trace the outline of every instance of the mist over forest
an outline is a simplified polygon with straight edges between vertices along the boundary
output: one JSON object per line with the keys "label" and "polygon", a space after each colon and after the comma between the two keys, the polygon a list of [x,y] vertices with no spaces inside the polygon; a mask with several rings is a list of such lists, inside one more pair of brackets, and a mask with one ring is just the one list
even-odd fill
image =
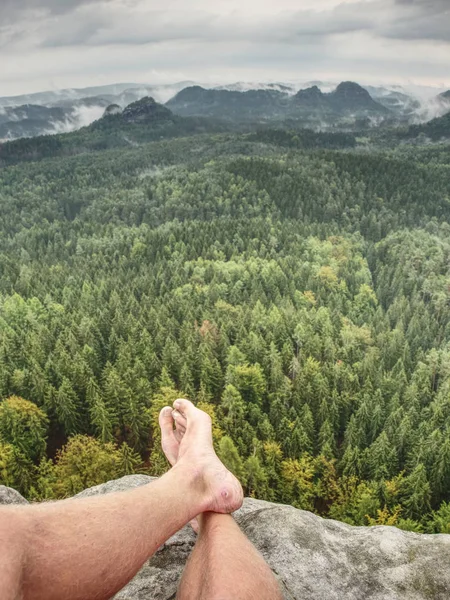
{"label": "mist over forest", "polygon": [[[0,140],[8,141],[20,138],[71,132],[88,125],[101,118],[107,106],[116,105],[123,109],[133,102],[148,96],[168,106],[176,114],[183,116],[212,116],[218,119],[239,124],[245,121],[263,125],[269,123],[279,124],[288,119],[301,119],[303,123],[317,130],[340,127],[346,129],[361,126],[361,118],[366,118],[366,127],[420,124],[444,115],[450,110],[450,91],[443,88],[425,86],[375,85],[362,86],[353,82],[308,81],[291,83],[273,82],[260,83],[242,82],[228,84],[202,85],[187,81],[163,85],[146,85],[133,83],[117,84],[76,89],[64,89],[16,96],[0,97]],[[341,102],[335,96],[342,90],[342,97],[346,94],[343,84],[366,95],[365,102],[361,97],[352,104],[351,94]]]}

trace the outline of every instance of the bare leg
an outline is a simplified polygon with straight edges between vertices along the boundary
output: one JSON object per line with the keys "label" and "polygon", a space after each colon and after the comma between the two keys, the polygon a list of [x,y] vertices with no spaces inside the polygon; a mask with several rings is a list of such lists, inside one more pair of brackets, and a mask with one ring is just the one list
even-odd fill
{"label": "bare leg", "polygon": [[210,417],[186,401],[178,401],[174,404],[183,410],[186,420],[185,433],[178,449],[178,463],[168,473],[152,484],[131,491],[96,497],[23,507],[5,507],[0,509],[0,599],[7,600],[107,600],[122,588],[161,544],[202,511],[231,512],[242,504],[242,489],[239,483],[225,468],[213,452]]}
{"label": "bare leg", "polygon": [[231,516],[208,512],[199,517],[199,537],[187,565],[180,584],[177,600],[230,600],[282,600],[280,588],[271,570],[260,554],[242,532]]}
{"label": "bare leg", "polygon": [[[230,600],[281,600],[282,596],[277,582],[272,572],[260,554],[242,532],[231,516],[209,512],[205,512],[196,519],[198,525],[193,528],[199,530],[199,537],[184,572],[176,600]],[[186,420],[182,412],[163,409],[160,416],[160,422],[163,435],[162,440],[163,448],[171,464],[176,464],[179,450],[178,446],[186,430]],[[177,425],[173,430],[174,420]]]}

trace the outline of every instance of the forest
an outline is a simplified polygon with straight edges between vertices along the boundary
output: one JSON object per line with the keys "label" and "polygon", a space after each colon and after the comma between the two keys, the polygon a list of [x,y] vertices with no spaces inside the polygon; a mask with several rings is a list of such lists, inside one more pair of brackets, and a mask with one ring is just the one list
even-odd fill
{"label": "forest", "polygon": [[170,121],[147,135],[144,126],[119,124],[112,119],[73,134],[14,142],[0,147],[0,482],[15,488],[32,501],[64,498],[90,486],[131,473],[162,474],[169,467],[161,451],[157,419],[160,408],[178,397],[188,397],[211,415],[217,453],[242,482],[246,495],[288,504],[354,525],[392,525],[417,532],[450,533],[450,142],[407,142],[414,132],[317,133],[284,128],[226,132],[216,123],[209,131],[202,119]]}

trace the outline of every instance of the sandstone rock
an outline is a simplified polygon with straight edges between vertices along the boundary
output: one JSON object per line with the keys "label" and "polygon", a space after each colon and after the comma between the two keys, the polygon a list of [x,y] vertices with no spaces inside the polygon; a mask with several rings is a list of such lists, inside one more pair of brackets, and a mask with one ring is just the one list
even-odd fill
{"label": "sandstone rock", "polygon": [[137,487],[148,484],[156,478],[143,475],[133,475],[131,476],[126,476],[120,479],[111,481],[85,490],[76,495],[75,497],[87,497],[105,494],[115,492],[125,491]]}
{"label": "sandstone rock", "polygon": [[122,109],[119,105],[115,104],[111,104],[106,108],[104,112],[103,117],[118,115],[122,113]]}
{"label": "sandstone rock", "polygon": [[28,503],[26,499],[22,497],[20,493],[13,489],[7,487],[3,485],[0,485],[0,505],[19,504],[26,504]]}
{"label": "sandstone rock", "polygon": [[[322,519],[310,513],[290,507],[247,498],[243,506],[235,515],[237,522],[263,555],[281,582],[286,600],[421,600],[425,599],[442,600],[450,598],[450,536],[441,535],[433,536],[412,534],[390,527],[353,527],[334,521]],[[195,542],[195,536],[190,527],[186,527],[169,540],[143,568],[133,581],[116,596],[116,600],[170,600],[175,597],[178,582],[186,560]],[[84,496],[127,489],[150,482],[152,478],[144,476],[131,476],[82,492],[79,496]]]}
{"label": "sandstone rock", "polygon": [[[420,535],[404,532],[392,527],[353,527],[330,520],[325,520],[310,513],[286,506],[246,498],[243,508],[235,514],[237,522],[263,555],[280,581],[286,600],[448,600],[450,596],[450,535]],[[115,596],[115,600],[173,600],[183,568],[195,542],[195,533],[187,526],[170,539],[141,570],[131,583]],[[154,478],[138,475],[123,478],[82,492],[78,497],[83,497],[125,490],[150,483]],[[17,492],[0,487],[0,504],[7,498],[25,502]]]}
{"label": "sandstone rock", "polygon": [[173,114],[168,108],[158,103],[151,97],[145,97],[129,105],[123,110],[122,115],[125,122],[132,123],[159,123],[157,122],[172,120]]}

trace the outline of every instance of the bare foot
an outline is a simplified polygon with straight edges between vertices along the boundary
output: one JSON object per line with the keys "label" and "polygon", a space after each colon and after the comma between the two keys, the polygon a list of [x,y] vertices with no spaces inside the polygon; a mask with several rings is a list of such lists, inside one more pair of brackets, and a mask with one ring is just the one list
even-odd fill
{"label": "bare foot", "polygon": [[[159,420],[162,436],[162,448],[165,455],[171,466],[175,466],[178,460],[180,442],[186,431],[187,420],[182,414],[170,407],[165,407],[160,411]],[[189,522],[194,532],[198,534],[200,529],[198,517]]]}
{"label": "bare foot", "polygon": [[235,511],[242,505],[243,493],[241,485],[231,472],[226,469],[215,453],[212,440],[211,418],[204,412],[198,409],[189,400],[179,399],[174,402],[174,412],[168,406],[162,409],[159,420],[162,434],[162,448],[171,465],[191,472],[205,495],[205,512],[229,513]]}

